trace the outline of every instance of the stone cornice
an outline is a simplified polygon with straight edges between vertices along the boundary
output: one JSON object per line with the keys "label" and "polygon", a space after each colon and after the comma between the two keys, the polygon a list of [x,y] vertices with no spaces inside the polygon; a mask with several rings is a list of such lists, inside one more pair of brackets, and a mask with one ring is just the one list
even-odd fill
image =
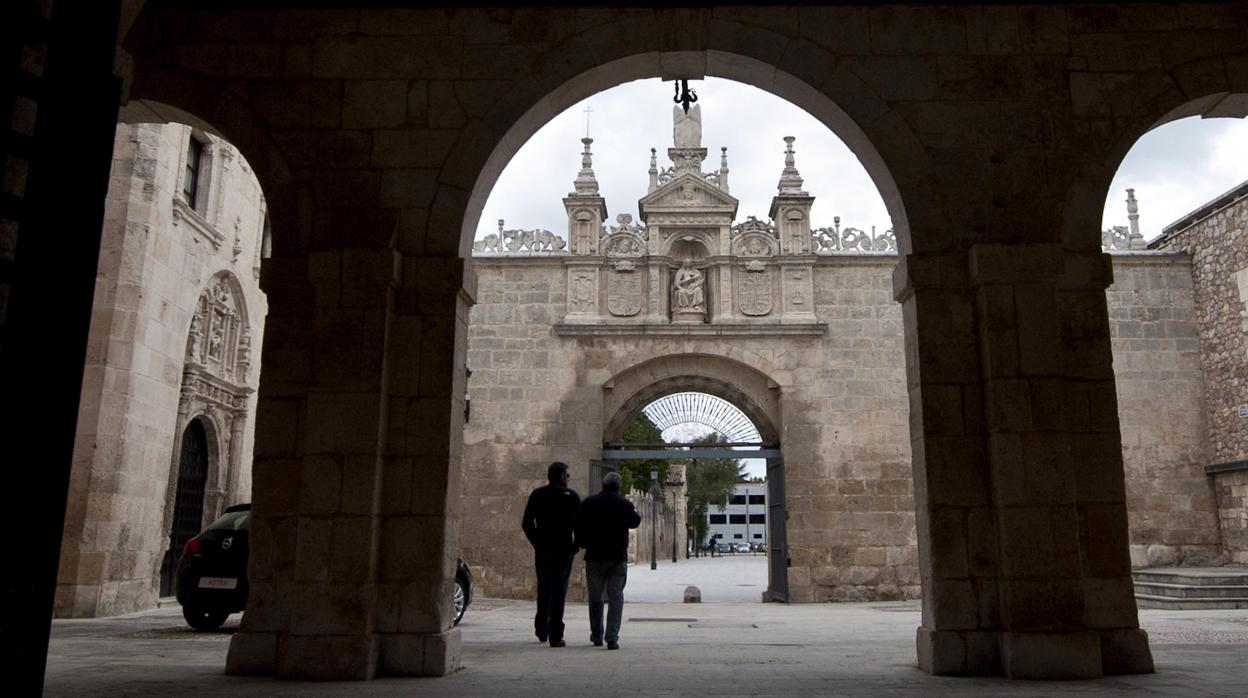
{"label": "stone cornice", "polygon": [[212,245],[214,250],[219,249],[224,242],[226,238],[210,224],[196,211],[190,207],[178,197],[173,197],[172,202],[172,221],[174,226],[178,226],[182,221],[186,221],[191,229],[197,233]]}
{"label": "stone cornice", "polygon": [[818,322],[797,324],[763,323],[706,324],[702,325],[637,323],[631,324],[585,324],[561,322],[554,325],[554,331],[557,336],[571,337],[626,336],[675,337],[752,337],[799,336],[820,337],[827,333],[827,324]]}

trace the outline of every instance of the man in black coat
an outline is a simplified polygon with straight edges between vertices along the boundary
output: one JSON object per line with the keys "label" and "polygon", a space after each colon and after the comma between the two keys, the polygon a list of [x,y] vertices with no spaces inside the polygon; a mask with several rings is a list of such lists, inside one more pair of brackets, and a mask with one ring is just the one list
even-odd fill
{"label": "man in black coat", "polygon": [[534,490],[530,495],[523,515],[522,528],[535,553],[535,564],[538,584],[537,593],[537,607],[534,623],[537,638],[542,642],[549,641],[551,647],[565,647],[563,618],[567,588],[573,559],[578,549],[573,536],[573,524],[581,501],[576,492],[567,487],[569,477],[568,466],[561,462],[553,462],[548,468],[548,484]]}
{"label": "man in black coat", "polygon": [[[586,550],[585,557],[591,641],[596,646],[601,646],[605,638],[609,650],[619,649],[618,638],[622,619],[623,591],[626,582],[629,536],[628,530],[639,526],[642,519],[631,502],[619,494],[621,479],[618,473],[609,472],[602,478],[603,491],[587,498],[582,504],[576,523],[577,543]],[[608,606],[605,634],[603,624],[603,606],[604,590]]]}

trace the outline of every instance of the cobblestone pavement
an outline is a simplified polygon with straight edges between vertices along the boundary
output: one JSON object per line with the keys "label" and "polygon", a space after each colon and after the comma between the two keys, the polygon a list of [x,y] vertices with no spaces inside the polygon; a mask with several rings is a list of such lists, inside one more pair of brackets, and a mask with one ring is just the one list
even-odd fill
{"label": "cobblestone pavement", "polygon": [[286,695],[341,696],[405,695],[502,697],[582,695],[607,696],[819,696],[832,695],[1013,696],[1088,695],[1241,696],[1248,679],[1248,611],[1141,611],[1142,626],[1151,634],[1157,674],[1121,676],[1085,682],[1021,682],[995,678],[930,677],[915,667],[914,633],[919,621],[918,602],[799,605],[748,603],[626,603],[621,652],[609,652],[589,645],[585,604],[568,605],[568,648],[551,649],[531,637],[532,603],[481,598],[470,607],[462,625],[464,669],[448,677],[433,679],[384,678],[369,682],[314,684],[224,675],[222,669],[230,635],[237,628],[239,615],[231,618],[223,632],[196,633],[185,626],[176,607],[104,619],[54,621],[45,694],[51,696],[271,696]]}

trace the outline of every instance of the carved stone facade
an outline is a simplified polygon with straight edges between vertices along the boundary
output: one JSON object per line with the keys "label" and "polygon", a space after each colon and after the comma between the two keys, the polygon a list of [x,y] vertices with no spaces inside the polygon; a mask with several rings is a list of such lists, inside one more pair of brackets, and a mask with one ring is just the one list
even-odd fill
{"label": "carved stone facade", "polygon": [[[199,422],[206,435],[206,471],[202,486],[202,525],[216,517],[224,506],[250,499],[255,390],[258,380],[260,346],[267,306],[258,281],[265,225],[265,203],[252,169],[231,144],[186,125],[118,126],[80,407],[69,506],[66,516],[54,613],[74,617],[112,615],[155,606],[161,567],[169,548],[183,437],[192,422]],[[197,142],[198,167],[188,168],[192,138]],[[189,169],[195,170],[194,186],[188,191]]]}

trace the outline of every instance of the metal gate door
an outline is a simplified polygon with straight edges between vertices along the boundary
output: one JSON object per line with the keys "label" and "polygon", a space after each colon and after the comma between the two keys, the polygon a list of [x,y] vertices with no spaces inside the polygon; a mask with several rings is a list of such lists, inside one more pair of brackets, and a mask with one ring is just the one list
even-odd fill
{"label": "metal gate door", "polygon": [[176,563],[186,542],[198,533],[203,525],[204,494],[208,463],[207,439],[203,424],[197,419],[188,424],[183,436],[169,547],[162,560],[160,584],[160,596],[171,596],[174,591],[174,574]]}
{"label": "metal gate door", "polygon": [[787,572],[789,564],[786,517],[783,458],[768,458],[766,467],[767,475],[767,502],[769,581],[768,596],[771,601],[788,603],[788,583]]}

